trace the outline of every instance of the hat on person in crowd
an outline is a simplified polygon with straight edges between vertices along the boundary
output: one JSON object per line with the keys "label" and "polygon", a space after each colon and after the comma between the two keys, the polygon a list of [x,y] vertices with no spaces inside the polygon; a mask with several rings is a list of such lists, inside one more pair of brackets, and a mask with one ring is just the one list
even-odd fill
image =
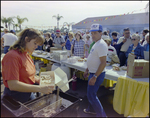
{"label": "hat on person in crowd", "polygon": [[56,33],[60,33],[60,30],[56,30]]}
{"label": "hat on person in crowd", "polygon": [[98,24],[93,24],[92,23],[90,32],[97,31],[101,31],[102,33],[103,29],[102,25]]}
{"label": "hat on person in crowd", "polygon": [[15,30],[10,30],[10,33],[16,33]]}

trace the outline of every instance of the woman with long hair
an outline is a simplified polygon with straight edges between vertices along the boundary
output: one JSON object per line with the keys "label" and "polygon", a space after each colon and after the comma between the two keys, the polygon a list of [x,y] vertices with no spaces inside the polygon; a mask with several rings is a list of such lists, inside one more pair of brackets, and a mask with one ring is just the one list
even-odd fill
{"label": "woman with long hair", "polygon": [[40,92],[46,94],[52,93],[53,87],[51,86],[44,86],[34,85],[35,83],[39,84],[40,80],[39,78],[35,77],[35,75],[36,71],[35,66],[30,56],[34,50],[39,46],[37,45],[42,45],[44,41],[44,39],[40,32],[39,31],[32,28],[27,28],[20,32],[18,36],[18,40],[9,48],[10,51],[5,55],[2,61],[2,72],[3,82],[5,86],[4,90],[3,95],[8,95],[15,99],[16,100],[22,102],[26,102],[35,98],[34,94],[31,92]]}
{"label": "woman with long hair", "polygon": [[78,56],[82,58],[86,57],[85,56],[85,42],[83,40],[81,33],[77,32],[75,35],[75,39],[73,43],[72,42],[71,51],[71,55]]}

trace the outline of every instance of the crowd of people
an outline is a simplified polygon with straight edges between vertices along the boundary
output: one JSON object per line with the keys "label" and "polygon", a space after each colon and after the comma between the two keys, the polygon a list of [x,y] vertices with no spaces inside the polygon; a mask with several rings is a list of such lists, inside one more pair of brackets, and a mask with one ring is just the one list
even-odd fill
{"label": "crowd of people", "polygon": [[[119,60],[120,66],[127,66],[127,62],[128,54],[130,53],[134,55],[135,55],[135,59],[144,59],[144,51],[149,51],[149,30],[145,29],[143,31],[143,39],[141,40],[139,35],[137,32],[132,35],[130,34],[130,30],[129,28],[125,28],[123,31],[123,35],[122,37],[118,37],[118,33],[115,31],[112,32],[110,37],[108,31],[103,31],[101,39],[102,38],[108,44],[109,50],[108,48],[107,62],[109,62],[111,63],[113,55],[114,56],[116,56]],[[39,46],[35,49],[38,50],[42,50],[48,52],[50,52],[50,47],[55,47],[59,48],[63,50],[67,50],[68,54],[68,57],[73,56],[78,56],[82,58],[87,58],[89,54],[92,47],[95,43],[92,38],[91,34],[88,29],[87,31],[86,29],[85,33],[81,33],[80,31],[75,32],[77,33],[69,32],[60,32],[60,30],[56,30],[55,34],[53,31],[52,33],[48,32],[44,33],[41,31],[42,36],[43,34],[44,40],[44,44],[41,46]],[[7,53],[10,46],[18,39],[15,33],[15,30],[10,30],[10,32],[9,33],[8,29],[4,29],[4,31],[5,32],[1,33],[1,45],[4,49],[4,53],[6,54]]]}
{"label": "crowd of people", "polygon": [[1,45],[4,49],[5,56],[2,61],[2,70],[3,82],[5,86],[3,95],[8,95],[21,102],[26,102],[29,100],[35,99],[35,95],[31,92],[40,92],[46,94],[52,93],[55,87],[49,86],[39,86],[40,79],[34,75],[36,71],[33,61],[30,56],[35,49],[50,52],[51,47],[56,47],[62,50],[68,50],[68,57],[73,56],[78,56],[82,58],[87,58],[87,68],[84,73],[84,77],[88,77],[87,97],[89,102],[88,108],[83,110],[86,114],[87,113],[97,114],[98,117],[106,117],[106,114],[96,94],[105,77],[105,69],[106,63],[112,63],[112,59],[114,63],[120,63],[120,66],[127,66],[128,55],[131,54],[135,56],[135,59],[144,59],[144,51],[149,51],[149,30],[143,30],[143,38],[141,41],[139,34],[135,33],[130,36],[130,29],[126,27],[123,31],[123,37],[117,37],[117,32],[113,31],[111,35],[112,39],[110,37],[108,32],[103,30],[102,26],[98,24],[93,24],[90,31],[86,29],[86,33],[84,34],[79,31],[75,33],[71,32],[65,33],[61,33],[59,29],[54,33],[47,32],[45,33],[39,31],[32,28],[28,28],[23,30],[16,36],[14,29],[9,32],[6,28],[3,34],[1,34]]}

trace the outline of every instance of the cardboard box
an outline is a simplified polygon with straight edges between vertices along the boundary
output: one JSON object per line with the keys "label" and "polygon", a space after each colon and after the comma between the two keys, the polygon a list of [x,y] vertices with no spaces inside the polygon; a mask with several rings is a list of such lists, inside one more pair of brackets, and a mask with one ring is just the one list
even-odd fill
{"label": "cardboard box", "polygon": [[55,76],[53,71],[48,71],[44,72],[41,72],[40,77],[40,85],[46,85],[55,86]]}
{"label": "cardboard box", "polygon": [[127,75],[131,77],[132,78],[149,78],[149,61],[142,59],[135,59],[135,56],[131,54],[130,53],[128,57],[127,68]]}
{"label": "cardboard box", "polygon": [[46,75],[50,75],[52,78],[53,79],[51,84],[46,84],[45,82],[45,84],[40,80],[40,86],[41,85],[52,85],[52,86],[56,85],[64,92],[68,91],[69,89],[69,84],[65,82],[68,82],[68,78],[66,73],[61,69],[59,67],[53,71],[51,71],[41,72],[40,77],[41,80],[42,79],[41,76]]}

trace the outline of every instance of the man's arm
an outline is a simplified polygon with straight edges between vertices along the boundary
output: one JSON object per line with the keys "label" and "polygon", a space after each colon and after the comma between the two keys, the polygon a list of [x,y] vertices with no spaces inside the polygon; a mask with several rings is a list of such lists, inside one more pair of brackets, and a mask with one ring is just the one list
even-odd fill
{"label": "man's arm", "polygon": [[63,37],[61,37],[61,40],[62,44],[61,45],[62,47],[66,45],[65,41]]}

